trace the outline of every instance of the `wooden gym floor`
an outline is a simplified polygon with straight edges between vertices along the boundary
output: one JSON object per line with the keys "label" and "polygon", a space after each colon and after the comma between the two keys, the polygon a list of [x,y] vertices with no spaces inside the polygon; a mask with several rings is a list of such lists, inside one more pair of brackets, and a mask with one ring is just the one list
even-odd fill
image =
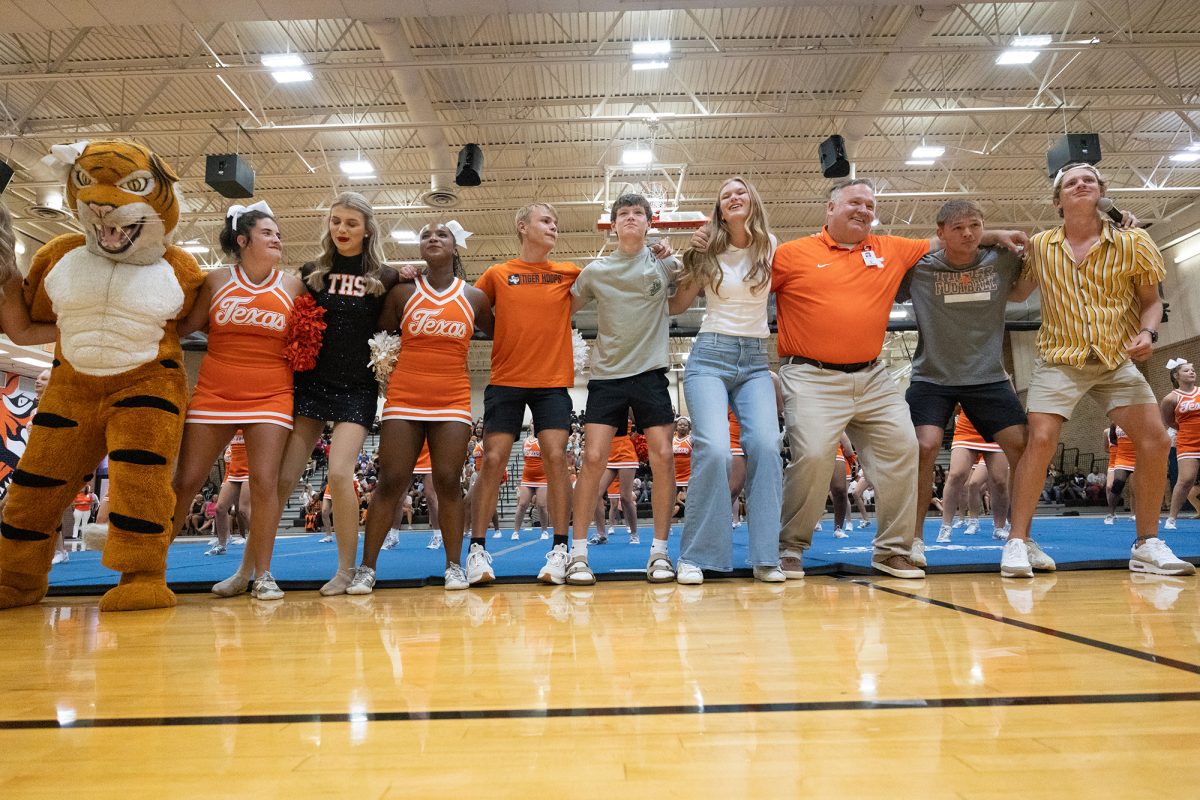
{"label": "wooden gym floor", "polygon": [[1041,576],[1031,581],[1006,581],[993,574],[935,576],[924,581],[818,577],[776,585],[717,579],[698,587],[608,581],[592,589],[512,585],[449,594],[438,588],[387,590],[355,599],[292,591],[281,604],[182,595],[173,611],[99,615],[93,598],[59,598],[0,616],[0,798],[196,797],[321,798],[505,797],[860,798],[1197,797],[1191,771],[1200,752],[1200,601],[1196,581],[1101,571]]}

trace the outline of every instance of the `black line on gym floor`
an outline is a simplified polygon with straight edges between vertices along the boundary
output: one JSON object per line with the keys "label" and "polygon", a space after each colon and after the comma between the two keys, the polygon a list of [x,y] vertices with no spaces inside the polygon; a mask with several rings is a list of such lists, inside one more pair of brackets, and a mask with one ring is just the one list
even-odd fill
{"label": "black line on gym floor", "polygon": [[77,719],[69,721],[46,719],[0,721],[0,730],[155,727],[275,724],[395,722],[494,719],[533,719],[755,713],[781,713],[837,711],[929,710],[955,708],[1020,707],[1178,702],[1200,702],[1200,692],[1143,693],[903,699],[866,701],[823,701],[671,706],[582,707],[578,708],[455,710],[414,712],[317,713]]}
{"label": "black line on gym floor", "polygon": [[1129,656],[1141,660],[1177,669],[1194,674],[1200,674],[1200,665],[1075,634],[940,600],[892,588],[879,585],[869,580],[839,576],[837,579],[846,581],[895,595],[1016,627],[1114,653]]}

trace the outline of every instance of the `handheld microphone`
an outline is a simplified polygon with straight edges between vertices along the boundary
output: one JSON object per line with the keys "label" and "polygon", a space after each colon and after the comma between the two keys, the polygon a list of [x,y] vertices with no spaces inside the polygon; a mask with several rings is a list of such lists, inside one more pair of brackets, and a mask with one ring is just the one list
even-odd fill
{"label": "handheld microphone", "polygon": [[1119,225],[1123,222],[1123,215],[1121,211],[1116,208],[1112,200],[1107,197],[1101,197],[1098,203],[1098,210],[1104,213],[1115,223]]}

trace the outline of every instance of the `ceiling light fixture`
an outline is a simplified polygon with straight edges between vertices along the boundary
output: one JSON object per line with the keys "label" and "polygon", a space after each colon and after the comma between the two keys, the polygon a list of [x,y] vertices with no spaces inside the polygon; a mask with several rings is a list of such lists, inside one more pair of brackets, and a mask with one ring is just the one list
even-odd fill
{"label": "ceiling light fixture", "polygon": [[1178,163],[1190,163],[1200,161],[1200,152],[1189,151],[1185,151],[1168,156],[1170,161]]}
{"label": "ceiling light fixture", "polygon": [[665,69],[669,67],[669,62],[665,60],[650,60],[646,61],[634,61],[631,66],[633,71],[643,71],[650,70]]}
{"label": "ceiling light fixture", "polygon": [[1040,53],[1040,48],[1052,44],[1052,37],[1048,35],[1034,35],[1030,36],[1017,36],[1010,43],[1010,48],[1002,52],[994,62],[998,65],[1026,65],[1032,63]]}
{"label": "ceiling light fixture", "polygon": [[41,368],[50,368],[52,364],[43,360],[26,357],[14,357],[14,361]]}
{"label": "ceiling light fixture", "polygon": [[261,61],[263,65],[272,69],[271,76],[279,83],[290,83],[311,81],[313,77],[312,71],[302,68],[306,66],[302,57],[297,54],[287,53],[287,54],[262,55]]}
{"label": "ceiling light fixture", "polygon": [[631,51],[634,56],[650,56],[665,55],[671,53],[671,42],[668,40],[650,40],[631,43]]}
{"label": "ceiling light fixture", "polygon": [[653,153],[650,149],[636,145],[632,145],[627,147],[623,150],[621,159],[623,164],[629,166],[647,166],[653,162],[654,158]]}
{"label": "ceiling light fixture", "polygon": [[392,230],[390,235],[396,242],[404,244],[415,244],[419,241],[417,232],[410,230],[397,230]]}
{"label": "ceiling light fixture", "polygon": [[360,176],[371,175],[375,173],[375,167],[368,161],[360,158],[356,160],[346,160],[340,162],[341,171],[345,174],[351,176]]}
{"label": "ceiling light fixture", "polygon": [[927,146],[923,144],[917,147],[912,151],[911,158],[917,160],[934,159],[942,156],[945,151],[945,147],[935,146]]}

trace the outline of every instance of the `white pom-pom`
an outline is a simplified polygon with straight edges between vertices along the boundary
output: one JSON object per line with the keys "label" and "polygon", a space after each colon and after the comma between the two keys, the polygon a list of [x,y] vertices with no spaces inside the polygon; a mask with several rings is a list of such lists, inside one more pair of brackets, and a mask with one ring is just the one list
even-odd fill
{"label": "white pom-pom", "polygon": [[588,369],[590,351],[588,346],[577,329],[572,329],[572,347],[575,372],[580,373],[584,372]]}
{"label": "white pom-pom", "polygon": [[373,371],[379,386],[379,393],[385,395],[391,373],[395,366],[400,351],[401,341],[400,336],[387,333],[386,331],[379,331],[370,340],[370,354],[369,365]]}

